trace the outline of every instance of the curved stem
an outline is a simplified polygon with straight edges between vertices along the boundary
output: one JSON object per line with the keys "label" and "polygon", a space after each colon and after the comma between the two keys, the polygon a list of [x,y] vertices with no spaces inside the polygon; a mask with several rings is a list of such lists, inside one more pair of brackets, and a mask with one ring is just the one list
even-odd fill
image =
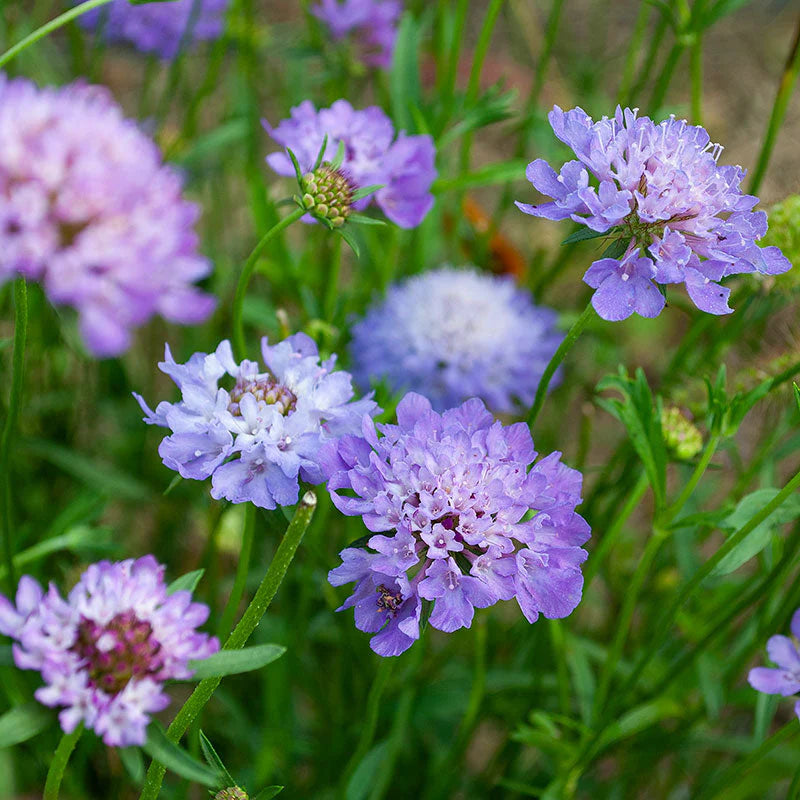
{"label": "curved stem", "polygon": [[65,770],[72,753],[84,729],[84,725],[81,721],[71,733],[64,733],[56,749],[47,774],[43,796],[43,800],[58,800],[59,792]]}
{"label": "curved stem", "polygon": [[259,259],[267,245],[273,237],[306,214],[305,210],[299,208],[278,222],[263,236],[249,256],[244,265],[237,284],[233,307],[233,316],[232,320],[234,347],[239,358],[244,358],[246,348],[242,316],[243,304],[250,278]]}
{"label": "curved stem", "polygon": [[754,173],[749,188],[749,193],[754,194],[758,191],[767,169],[778,133],[785,116],[791,95],[800,70],[800,19],[798,24],[775,99],[762,146]]}
{"label": "curved stem", "polygon": [[226,636],[230,631],[244,592],[250,565],[255,527],[255,507],[250,503],[245,504],[241,548],[234,581],[228,601],[223,611],[218,631],[220,637]]}
{"label": "curved stem", "polygon": [[34,31],[0,56],[0,68],[6,64],[29,46],[76,18],[87,12],[111,2],[113,0],[86,0],[86,2],[67,11]]}
{"label": "curved stem", "polygon": [[24,381],[24,362],[28,320],[27,287],[25,279],[20,276],[14,285],[15,325],[11,382],[8,411],[0,440],[0,499],[3,505],[2,518],[3,559],[7,570],[7,583],[10,596],[14,595],[16,578],[13,560],[14,550],[12,539],[13,521],[11,511],[11,485],[10,466],[11,446],[18,417],[21,397]]}
{"label": "curved stem", "polygon": [[[307,491],[301,500],[267,571],[256,593],[237,625],[224,644],[224,650],[242,649],[263,617],[282,582],[299,544],[311,521],[318,500],[313,491]],[[202,680],[179,711],[167,730],[167,737],[174,742],[178,742],[212,696],[221,681],[221,676]],[[154,800],[158,797],[166,768],[154,760],[148,770],[139,800]]]}
{"label": "curved stem", "polygon": [[550,382],[556,370],[576,341],[594,314],[594,310],[590,302],[571,327],[545,369],[538,386],[534,401],[526,420],[528,426],[532,429],[544,402]]}

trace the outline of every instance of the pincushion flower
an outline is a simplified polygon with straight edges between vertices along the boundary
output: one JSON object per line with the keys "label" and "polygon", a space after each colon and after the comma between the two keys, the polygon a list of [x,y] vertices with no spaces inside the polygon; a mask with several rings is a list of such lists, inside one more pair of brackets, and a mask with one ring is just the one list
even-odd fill
{"label": "pincushion flower", "polygon": [[[173,0],[134,5],[127,0],[113,0],[110,4],[82,15],[79,20],[85,27],[99,30],[108,40],[129,42],[144,53],[154,53],[166,60],[174,59],[180,51],[185,39],[187,44],[219,38],[224,29],[224,18],[231,0]],[[76,6],[80,0],[73,0]]]}
{"label": "pincushion flower", "polygon": [[217,639],[196,631],[208,618],[209,610],[205,605],[192,602],[190,591],[167,592],[163,569],[152,555],[137,559],[113,563],[104,560],[89,566],[65,600],[52,583],[45,592],[35,580],[24,575],[19,582],[15,605],[0,594],[0,632],[14,639],[13,655],[18,668],[40,671],[45,685],[34,694],[43,705],[62,708],[59,718],[62,729],[69,733],[81,722],[101,736],[108,746],[144,745],[150,715],[166,708],[170,700],[163,690],[165,680],[184,680],[193,676],[188,661],[207,658],[220,648]]}
{"label": "pincushion flower", "polygon": [[[325,147],[321,160],[328,163],[334,161],[341,142],[345,150],[340,170],[350,177],[354,189],[380,185],[379,189],[372,194],[354,201],[351,207],[360,211],[374,201],[391,221],[403,228],[413,228],[420,224],[433,204],[431,185],[436,176],[434,143],[429,135],[407,135],[401,132],[396,136],[391,120],[380,108],[373,106],[363,110],[356,110],[345,100],[338,100],[329,108],[317,110],[309,100],[291,109],[291,116],[273,129],[265,120],[265,129],[277,143],[293,152],[303,173],[307,173],[314,167],[324,143]],[[286,151],[268,155],[266,161],[274,171],[283,176],[295,176],[295,167]]]}
{"label": "pincushion flower", "polygon": [[[370,395],[354,402],[350,374],[334,370],[335,355],[321,363],[315,342],[300,332],[271,347],[266,337],[262,339],[262,354],[266,368],[263,372],[256,361],[235,362],[229,341],[222,341],[213,354],[195,353],[185,365],[175,362],[167,345],[165,359],[158,367],[178,385],[183,398],[178,403],[160,402],[154,413],[139,395],[134,395],[145,413],[144,422],[171,429],[158,448],[164,464],[185,478],[199,480],[212,479],[211,496],[236,503],[249,502],[266,509],[297,503],[300,479],[314,485],[323,481],[318,453],[325,442],[360,430],[362,417],[380,412]],[[219,385],[227,375],[228,388]]]}
{"label": "pincushion flower", "polygon": [[562,464],[557,451],[537,461],[528,427],[520,422],[506,427],[494,420],[481,401],[475,398],[440,415],[423,396],[409,392],[397,406],[397,425],[377,425],[366,417],[361,436],[346,436],[324,448],[323,455],[332,501],[343,514],[361,517],[372,535],[365,550],[351,547],[341,551],[342,564],[328,574],[333,586],[356,582],[354,592],[338,610],[354,607],[356,628],[372,634],[371,649],[383,656],[399,655],[418,638],[423,599],[432,601],[429,624],[447,633],[471,625],[475,609],[515,597],[528,622],[535,623],[540,613],[551,619],[569,616],[582,597],[581,565],[588,555],[580,546],[590,537],[589,525],[574,510],[580,502],[582,475]]}
{"label": "pincushion flower", "polygon": [[391,66],[399,19],[402,9],[401,3],[396,0],[322,0],[319,4],[311,7],[311,12],[327,26],[333,38],[339,40],[351,36],[358,49],[362,61],[371,66],[387,69]]}
{"label": "pincushion flower", "polygon": [[637,109],[617,109],[614,117],[593,121],[580,107],[565,112],[556,105],[548,117],[556,136],[573,150],[578,159],[569,161],[557,173],[540,158],[529,164],[525,175],[535,188],[553,200],[539,205],[516,204],[525,213],[552,220],[570,219],[627,244],[620,258],[604,258],[591,265],[583,280],[596,290],[591,302],[602,319],[623,320],[635,312],[646,317],[657,317],[666,302],[657,285],[684,284],[692,302],[701,310],[714,314],[731,313],[728,303],[730,289],[718,283],[727,276],[743,273],[778,274],[792,267],[777,247],[761,247],[756,243],[767,231],[766,213],[752,211],[759,198],[742,193],[740,185],[745,173],[739,166],[719,166],[718,160],[723,148],[711,142],[705,129],[671,117],[659,123],[637,115]]}
{"label": "pincushion flower", "polygon": [[[772,636],[767,643],[767,651],[770,658],[777,666],[776,668],[759,667],[749,670],[748,681],[753,688],[762,693],[789,696],[800,693],[800,650],[797,645],[800,638],[800,608],[793,615],[790,627],[793,639],[782,635]],[[800,699],[794,705],[795,714],[800,718]]]}
{"label": "pincushion flower", "polygon": [[531,404],[543,371],[563,337],[555,328],[557,316],[551,309],[534,306],[528,293],[518,288],[510,278],[496,277],[473,268],[461,269],[444,266],[389,288],[386,298],[372,307],[352,328],[351,349],[355,381],[366,388],[373,378],[384,379],[393,391],[414,390],[426,396],[437,411],[443,411],[472,397],[481,398],[494,412],[509,413]]}
{"label": "pincushion flower", "polygon": [[75,84],[65,88],[39,90],[27,79],[8,80],[0,74],[0,283],[19,275],[41,282],[51,302],[77,308],[81,333],[89,350],[96,356],[118,355],[129,347],[132,330],[157,313],[176,323],[191,324],[205,320],[214,308],[214,300],[191,284],[211,272],[209,262],[198,254],[194,228],[199,209],[182,198],[182,181],[178,173],[165,165],[155,144],[128,120],[104,88]]}

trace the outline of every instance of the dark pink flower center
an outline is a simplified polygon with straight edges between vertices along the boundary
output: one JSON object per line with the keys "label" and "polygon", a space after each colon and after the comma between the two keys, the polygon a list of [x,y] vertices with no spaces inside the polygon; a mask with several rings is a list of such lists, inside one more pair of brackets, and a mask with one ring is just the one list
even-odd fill
{"label": "dark pink flower center", "polygon": [[160,654],[161,646],[153,636],[152,628],[149,622],[139,620],[133,612],[123,612],[111,619],[105,626],[85,618],[81,618],[75,643],[71,649],[87,664],[90,685],[112,695],[118,694],[134,678],[143,678],[158,672],[164,664]]}

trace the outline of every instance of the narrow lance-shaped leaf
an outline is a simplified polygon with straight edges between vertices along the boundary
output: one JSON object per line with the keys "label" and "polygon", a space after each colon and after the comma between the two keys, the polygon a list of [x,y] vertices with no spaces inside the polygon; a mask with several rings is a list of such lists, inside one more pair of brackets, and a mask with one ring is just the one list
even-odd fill
{"label": "narrow lance-shaped leaf", "polygon": [[247,672],[262,668],[282,656],[287,651],[285,647],[274,644],[263,644],[236,650],[222,650],[203,660],[189,662],[189,668],[194,671],[193,679],[198,680]]}
{"label": "narrow lance-shaped leaf", "polygon": [[167,769],[188,780],[213,788],[221,788],[221,777],[218,771],[207,766],[193,757],[176,743],[168,739],[163,729],[159,724],[154,722],[148,728],[148,737],[143,749],[156,761],[163,765]]}

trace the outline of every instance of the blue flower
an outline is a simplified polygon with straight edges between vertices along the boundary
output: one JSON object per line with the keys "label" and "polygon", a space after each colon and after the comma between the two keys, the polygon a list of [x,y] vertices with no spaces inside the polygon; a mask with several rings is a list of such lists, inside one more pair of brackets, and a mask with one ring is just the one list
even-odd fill
{"label": "blue flower", "polygon": [[[323,444],[342,435],[360,432],[363,416],[379,413],[370,395],[352,403],[353,390],[349,373],[334,370],[335,355],[321,364],[315,343],[307,335],[298,333],[272,347],[262,338],[262,355],[268,370],[262,372],[256,362],[235,363],[229,341],[222,341],[213,354],[195,353],[186,364],[176,364],[167,345],[165,359],[159,366],[179,387],[183,399],[177,403],[161,402],[153,412],[139,395],[134,394],[145,414],[144,422],[171,429],[171,434],[163,439],[158,450],[165,465],[185,478],[199,480],[212,477],[212,496],[236,503],[249,502],[268,509],[297,503],[300,479],[313,484],[323,481],[318,455]],[[222,388],[218,383],[227,375],[231,380],[230,389]]]}
{"label": "blue flower", "polygon": [[429,624],[447,633],[471,625],[475,609],[516,597],[525,618],[534,623],[541,612],[550,619],[568,616],[581,599],[583,580],[580,566],[588,554],[580,547],[590,536],[589,526],[574,510],[580,502],[581,474],[561,464],[559,452],[537,461],[528,427],[521,422],[507,427],[494,420],[480,400],[474,399],[439,415],[425,397],[409,392],[397,406],[397,425],[376,425],[367,417],[360,436],[347,436],[324,446],[321,456],[333,502],[345,515],[361,516],[367,528],[376,534],[367,541],[367,549],[347,548],[341,552],[342,564],[328,574],[333,586],[356,582],[354,592],[339,609],[354,607],[356,628],[373,635],[370,647],[381,656],[399,655],[418,639],[422,598],[432,602]]}
{"label": "blue flower", "polygon": [[426,395],[436,410],[442,411],[472,397],[481,398],[494,412],[509,413],[532,403],[543,371],[563,338],[555,327],[557,316],[553,310],[533,305],[529,294],[516,286],[510,278],[497,277],[472,269],[461,269],[445,266],[391,287],[385,299],[375,305],[353,326],[351,350],[354,377],[360,386],[368,387],[372,379],[384,379],[394,391],[410,390]]}

